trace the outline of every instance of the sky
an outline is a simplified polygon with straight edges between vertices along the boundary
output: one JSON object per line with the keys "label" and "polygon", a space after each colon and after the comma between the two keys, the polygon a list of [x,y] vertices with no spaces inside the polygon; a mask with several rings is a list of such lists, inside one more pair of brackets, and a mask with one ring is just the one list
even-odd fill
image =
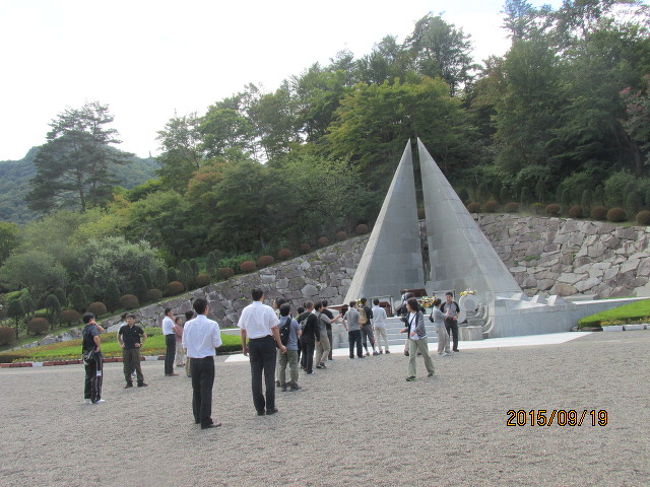
{"label": "sky", "polygon": [[[310,0],[114,0],[107,2],[92,0],[0,0],[0,59],[2,70],[0,95],[0,160],[20,160],[32,146],[43,144],[51,120],[67,108],[76,108],[93,101],[108,104],[123,143],[118,147],[143,157],[160,154],[157,133],[174,114],[204,113],[209,105],[238,91],[251,81],[267,91],[275,90],[284,79],[299,74],[315,62],[326,63],[340,50],[348,49],[357,57],[365,55],[386,35],[395,35],[401,43],[412,30],[416,21],[428,13],[439,14],[471,36],[476,62],[507,51],[510,42],[501,26],[504,0],[404,0],[400,2],[381,0],[330,0],[326,2]],[[546,3],[557,7],[561,0],[546,0],[532,5]]]}

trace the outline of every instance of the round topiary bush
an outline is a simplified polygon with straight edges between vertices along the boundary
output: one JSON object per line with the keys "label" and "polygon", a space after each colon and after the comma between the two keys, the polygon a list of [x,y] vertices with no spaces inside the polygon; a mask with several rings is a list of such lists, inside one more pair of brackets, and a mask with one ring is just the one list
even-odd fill
{"label": "round topiary bush", "polygon": [[77,311],[73,309],[66,309],[60,312],[59,318],[61,322],[70,325],[79,323],[81,320],[81,314]]}
{"label": "round topiary bush", "polygon": [[260,268],[269,266],[273,264],[275,260],[272,256],[268,255],[262,255],[264,256],[260,256],[257,260],[257,264]]}
{"label": "round topiary bush", "polygon": [[364,224],[360,224],[356,226],[355,230],[358,235],[362,235],[367,233],[369,232],[369,228],[368,225]]}
{"label": "round topiary bush", "polygon": [[505,211],[508,213],[517,213],[519,210],[520,205],[516,202],[508,202],[505,206]]}
{"label": "round topiary bush", "polygon": [[279,259],[284,260],[291,258],[293,254],[292,255],[292,251],[286,248],[283,248],[278,251],[278,255],[277,253]]}
{"label": "round topiary bush", "polygon": [[626,220],[627,218],[626,212],[621,208],[611,208],[607,213],[607,220],[611,222],[622,222]]}
{"label": "round topiary bush", "polygon": [[310,245],[306,243],[301,243],[303,244],[300,244],[299,248],[302,253],[307,253],[311,250],[311,246]]}
{"label": "round topiary bush", "polygon": [[93,313],[96,316],[101,316],[107,314],[108,310],[105,304],[101,302],[94,302],[90,304],[89,304],[87,308],[87,312]]}
{"label": "round topiary bush", "polygon": [[556,204],[550,204],[546,206],[546,210],[547,215],[552,216],[558,216],[560,213],[561,209],[560,205]]}
{"label": "round topiary bush", "polygon": [[318,239],[318,245],[322,247],[326,246],[329,244],[329,240],[328,238],[323,236]]}
{"label": "round topiary bush", "polygon": [[240,265],[240,270],[244,273],[250,273],[256,271],[257,269],[255,262],[248,260],[247,261],[243,261]]}
{"label": "round topiary bush", "polygon": [[650,211],[646,210],[641,210],[636,216],[636,221],[639,225],[643,225],[647,226],[650,225]]}
{"label": "round topiary bush", "polygon": [[49,328],[50,324],[48,320],[44,318],[38,317],[36,318],[32,318],[27,324],[27,332],[32,335],[40,335],[46,333]]}
{"label": "round topiary bush", "polygon": [[335,236],[338,241],[343,241],[347,239],[348,237],[347,233],[344,231],[338,231]]}
{"label": "round topiary bush", "polygon": [[9,327],[0,327],[0,345],[12,345],[16,342],[16,337],[14,329]]}
{"label": "round topiary bush", "polygon": [[185,291],[185,287],[183,283],[179,281],[170,281],[166,286],[164,295],[167,296],[174,296],[182,293]]}
{"label": "round topiary bush", "polygon": [[120,297],[120,306],[125,309],[128,310],[134,309],[139,307],[139,301],[137,296],[131,294],[127,294]]}
{"label": "round topiary bush", "polygon": [[150,302],[155,302],[161,300],[163,296],[163,294],[161,290],[156,288],[153,288],[148,290],[147,297]]}
{"label": "round topiary bush", "polygon": [[574,218],[582,218],[584,215],[584,211],[582,206],[580,205],[574,205],[569,208],[568,213],[569,217]]}
{"label": "round topiary bush", "polygon": [[222,268],[217,269],[217,275],[219,279],[225,280],[231,277],[235,274],[233,269],[230,267],[226,267]]}
{"label": "round topiary bush", "polygon": [[480,203],[474,202],[472,202],[467,205],[467,210],[471,213],[480,213],[481,209],[481,207]]}
{"label": "round topiary bush", "polygon": [[205,273],[201,273],[196,276],[195,281],[194,281],[197,287],[204,287],[209,285],[211,281],[211,277],[209,274]]}
{"label": "round topiary bush", "polygon": [[492,199],[492,200],[487,201],[484,205],[484,211],[489,213],[493,213],[497,211],[498,207],[499,206],[497,201]]}
{"label": "round topiary bush", "polygon": [[590,216],[592,219],[602,221],[606,220],[607,216],[607,208],[603,206],[595,206],[591,209]]}

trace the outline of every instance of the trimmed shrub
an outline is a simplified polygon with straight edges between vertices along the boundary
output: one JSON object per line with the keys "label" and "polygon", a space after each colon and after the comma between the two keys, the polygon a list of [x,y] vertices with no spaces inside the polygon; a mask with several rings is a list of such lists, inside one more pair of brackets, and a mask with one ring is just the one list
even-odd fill
{"label": "trimmed shrub", "polygon": [[327,237],[323,236],[318,239],[318,245],[322,247],[326,246],[329,244],[329,240]]}
{"label": "trimmed shrub", "polygon": [[289,259],[292,255],[292,251],[286,248],[283,248],[278,251],[278,258],[282,260],[284,260]]}
{"label": "trimmed shrub", "polygon": [[300,244],[299,248],[302,253],[307,253],[311,250],[311,246],[310,245],[306,243],[301,243],[303,244]]}
{"label": "trimmed shrub", "polygon": [[347,239],[348,237],[347,233],[344,231],[338,231],[335,236],[338,241],[343,241]]}
{"label": "trimmed shrub", "polygon": [[639,225],[643,225],[647,226],[650,225],[650,211],[646,210],[641,210],[636,216],[636,221]]}
{"label": "trimmed shrub", "polygon": [[272,256],[268,255],[262,255],[264,256],[260,256],[257,260],[257,263],[258,267],[262,268],[273,264],[275,260]]}
{"label": "trimmed shrub", "polygon": [[240,264],[240,270],[244,273],[250,273],[256,271],[257,269],[255,262],[248,260],[250,261],[245,261]]}
{"label": "trimmed shrub", "polygon": [[127,294],[120,297],[120,303],[121,307],[127,310],[138,308],[140,303],[137,296],[131,294]]}
{"label": "trimmed shrub", "polygon": [[535,215],[542,215],[544,212],[545,208],[543,204],[539,202],[536,202],[531,205],[531,209]]}
{"label": "trimmed shrub", "polygon": [[486,202],[483,207],[485,212],[492,213],[496,212],[499,206],[497,201],[492,199]]}
{"label": "trimmed shrub", "polygon": [[89,304],[87,308],[87,311],[94,314],[94,315],[99,317],[100,316],[107,314],[108,310],[105,304],[101,302],[94,302],[90,304]]}
{"label": "trimmed shrub", "polygon": [[611,208],[607,213],[607,220],[611,222],[622,222],[626,220],[627,218],[626,212],[621,208]]}
{"label": "trimmed shrub", "polygon": [[231,277],[235,274],[233,269],[229,267],[222,267],[224,268],[219,268],[217,271],[217,275],[220,279],[225,280]]}
{"label": "trimmed shrub", "polygon": [[79,323],[81,320],[81,314],[77,311],[73,309],[65,309],[60,313],[59,318],[61,322],[70,325]]}
{"label": "trimmed shrub", "polygon": [[171,281],[173,282],[169,282],[166,286],[165,292],[165,296],[174,296],[182,293],[185,291],[185,287],[183,283],[179,281]]}
{"label": "trimmed shrub", "polygon": [[364,224],[360,224],[356,226],[355,230],[358,235],[362,235],[367,233],[369,232],[369,228],[368,225]]}
{"label": "trimmed shrub", "polygon": [[0,345],[13,345],[16,340],[16,335],[14,329],[9,327],[0,327]]}
{"label": "trimmed shrub", "polygon": [[480,213],[481,209],[481,207],[480,203],[474,202],[472,202],[467,205],[467,210],[471,213]]}
{"label": "trimmed shrub", "polygon": [[156,288],[153,288],[148,290],[148,294],[147,295],[148,299],[150,302],[154,302],[158,301],[162,299],[163,295],[162,291]]}
{"label": "trimmed shrub", "polygon": [[580,205],[573,205],[569,208],[568,213],[569,217],[574,218],[582,218],[584,215],[584,211],[582,206]]}
{"label": "trimmed shrub", "polygon": [[560,205],[556,204],[550,204],[548,205],[547,205],[545,210],[548,216],[558,216],[560,213],[561,208]]}
{"label": "trimmed shrub", "polygon": [[602,221],[606,220],[607,216],[607,208],[603,206],[594,206],[591,210],[590,215],[592,219]]}
{"label": "trimmed shrub", "polygon": [[211,281],[211,277],[209,274],[203,273],[199,273],[194,280],[194,281],[197,287],[204,287],[209,285]]}
{"label": "trimmed shrub", "polygon": [[516,202],[508,202],[505,206],[505,211],[508,213],[517,213],[519,210],[520,205]]}
{"label": "trimmed shrub", "polygon": [[41,317],[36,318],[32,318],[27,324],[27,332],[32,335],[40,335],[46,333],[50,326],[49,320]]}

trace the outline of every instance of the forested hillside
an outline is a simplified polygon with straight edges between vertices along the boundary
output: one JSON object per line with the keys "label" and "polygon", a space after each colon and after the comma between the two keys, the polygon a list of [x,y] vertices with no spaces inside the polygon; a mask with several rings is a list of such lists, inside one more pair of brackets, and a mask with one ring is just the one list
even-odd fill
{"label": "forested hillside", "polygon": [[[39,147],[32,147],[23,159],[16,161],[0,161],[0,221],[19,223],[24,223],[38,217],[38,213],[29,209],[25,201],[25,196],[30,192],[30,180],[36,176],[36,168],[33,162]],[[141,184],[154,177],[159,166],[155,158],[144,158],[132,157],[130,162],[124,166],[110,168],[116,179],[116,184],[127,189],[130,189]]]}

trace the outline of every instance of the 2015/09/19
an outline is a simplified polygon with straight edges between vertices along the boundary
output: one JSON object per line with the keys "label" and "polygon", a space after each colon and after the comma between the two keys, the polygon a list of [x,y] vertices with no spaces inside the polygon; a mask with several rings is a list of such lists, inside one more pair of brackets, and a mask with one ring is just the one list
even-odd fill
{"label": "2015/09/19", "polygon": [[594,426],[606,426],[608,423],[608,412],[605,410],[584,410],[581,412],[574,410],[559,410],[508,410],[506,426],[551,426],[555,424],[559,426],[581,426],[584,424]]}

